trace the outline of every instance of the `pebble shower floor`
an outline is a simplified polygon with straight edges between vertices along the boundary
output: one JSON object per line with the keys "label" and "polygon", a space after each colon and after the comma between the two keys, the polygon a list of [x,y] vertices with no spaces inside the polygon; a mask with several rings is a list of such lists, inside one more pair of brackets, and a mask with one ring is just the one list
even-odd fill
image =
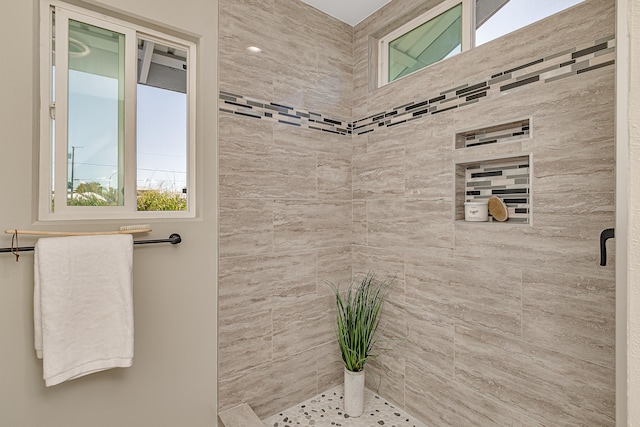
{"label": "pebble shower floor", "polygon": [[360,417],[354,418],[348,417],[343,411],[343,386],[339,385],[310,399],[264,420],[265,427],[291,427],[304,426],[327,427],[376,427],[380,426],[393,427],[426,427],[426,426],[371,391],[365,390],[364,412]]}

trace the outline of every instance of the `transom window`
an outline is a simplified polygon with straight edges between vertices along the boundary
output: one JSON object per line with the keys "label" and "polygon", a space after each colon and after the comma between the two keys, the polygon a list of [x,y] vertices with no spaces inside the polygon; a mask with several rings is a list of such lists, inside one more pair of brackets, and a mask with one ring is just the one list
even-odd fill
{"label": "transom window", "polygon": [[379,60],[378,81],[380,87],[428,66],[467,50],[495,39],[575,5],[585,0],[559,0],[549,1],[527,0],[446,0],[439,5],[383,37],[379,41],[378,56]]}
{"label": "transom window", "polygon": [[40,219],[85,219],[151,217],[194,217],[195,163],[195,45],[191,42],[57,1],[42,1],[41,88]]}

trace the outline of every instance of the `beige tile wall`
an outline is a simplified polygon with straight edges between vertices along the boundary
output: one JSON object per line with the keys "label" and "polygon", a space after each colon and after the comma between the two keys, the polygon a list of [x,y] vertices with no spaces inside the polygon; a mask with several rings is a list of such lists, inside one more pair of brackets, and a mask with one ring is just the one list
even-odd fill
{"label": "beige tile wall", "polygon": [[[370,366],[368,385],[431,425],[614,425],[614,273],[611,256],[607,267],[599,267],[598,237],[601,230],[614,226],[614,68],[609,67],[533,87],[522,87],[472,105],[380,131],[354,137],[353,177],[354,203],[364,218],[354,220],[353,273],[369,268],[369,253],[396,258],[389,271],[401,271],[398,294],[386,311],[388,340],[395,348]],[[377,34],[398,16],[405,16],[407,3],[393,1],[355,28],[354,113],[362,117],[433,96],[458,85],[479,82],[496,73],[615,33],[613,0],[587,0],[584,4],[382,88],[370,91],[370,73],[366,72],[369,36]],[[532,225],[453,223],[454,163],[475,159],[532,154]],[[455,132],[530,116],[533,134],[531,140],[454,150]],[[385,177],[381,183],[371,177]]]}
{"label": "beige tile wall", "polygon": [[[247,401],[261,418],[268,416],[340,383],[341,365],[334,341],[331,292],[324,280],[346,283],[351,275],[352,215],[351,138],[221,112],[219,136],[220,221],[219,302],[219,409],[223,410]],[[333,117],[350,119],[352,100],[352,28],[297,0],[220,0],[220,89],[259,100],[283,104]],[[247,54],[246,47],[253,45],[264,50],[259,54]]]}
{"label": "beige tile wall", "polygon": [[[366,384],[430,425],[614,425],[614,279],[611,255],[608,267],[598,267],[598,233],[614,225],[613,67],[608,67],[534,87],[525,86],[466,107],[359,136],[343,136],[220,113],[219,393],[221,410],[247,401],[263,418],[341,382],[339,355],[333,342],[331,297],[322,280],[346,283],[350,277],[374,269],[396,275],[396,289],[385,312],[387,341],[393,349],[371,364]],[[419,11],[432,7],[439,1],[394,0],[353,29],[296,0],[220,0],[220,89],[265,101],[276,102],[346,120],[360,118],[433,95],[459,85],[481,81],[491,74],[614,34],[614,0],[593,0],[380,89],[371,90],[370,40]],[[532,225],[454,223],[455,162],[473,161],[476,157],[516,156],[532,154]],[[454,133],[530,116],[532,139],[454,151]],[[261,55],[246,55],[248,44],[263,48]]]}

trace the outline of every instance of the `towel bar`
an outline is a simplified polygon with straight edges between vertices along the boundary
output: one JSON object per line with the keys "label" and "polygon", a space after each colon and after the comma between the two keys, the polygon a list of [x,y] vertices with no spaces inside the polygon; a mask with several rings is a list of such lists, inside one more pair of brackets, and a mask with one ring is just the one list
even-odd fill
{"label": "towel bar", "polygon": [[[134,245],[152,244],[159,243],[164,243],[179,244],[182,240],[180,235],[176,233],[172,233],[168,239],[157,239],[143,240],[133,241]],[[31,246],[32,247],[4,248],[0,248],[0,253],[4,253],[19,252],[17,253],[33,251],[35,247]]]}

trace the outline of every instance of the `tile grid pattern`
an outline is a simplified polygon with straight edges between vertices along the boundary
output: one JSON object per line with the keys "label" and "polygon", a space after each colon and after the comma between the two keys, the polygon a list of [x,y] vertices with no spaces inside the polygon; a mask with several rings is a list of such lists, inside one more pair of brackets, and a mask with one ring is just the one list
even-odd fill
{"label": "tile grid pattern", "polygon": [[461,85],[441,92],[435,96],[412,102],[351,122],[340,119],[326,117],[321,114],[263,100],[259,100],[225,91],[219,91],[219,108],[221,112],[271,121],[308,129],[345,135],[363,135],[384,127],[391,127],[428,116],[463,107],[526,85],[549,83],[561,79],[615,64],[615,35],[610,35],[593,43],[568,49],[492,75],[482,82]]}
{"label": "tile grid pattern", "polygon": [[[262,418],[317,394],[339,383],[341,373],[332,320],[331,289],[322,281],[343,282],[351,277],[352,148],[351,139],[335,129],[346,128],[348,122],[332,123],[331,117],[352,118],[353,28],[299,0],[255,1],[220,0],[218,81],[223,108],[244,114],[220,113],[218,145],[219,249],[218,274],[218,410],[223,411],[245,402]],[[261,54],[247,54],[246,46],[261,46]]]}
{"label": "tile grid pattern", "polygon": [[[341,383],[340,357],[335,348],[323,279],[342,284],[368,270],[397,273],[399,287],[386,317],[390,326],[384,336],[404,343],[373,362],[368,387],[429,425],[614,425],[615,282],[612,268],[598,266],[594,237],[614,220],[614,67],[609,66],[550,84],[533,82],[479,99],[478,103],[389,128],[383,125],[359,138],[309,130],[265,117],[258,119],[228,113],[220,114],[220,354],[219,403],[221,411],[246,401],[262,419]],[[419,100],[464,83],[479,83],[496,73],[574,46],[592,46],[594,41],[614,33],[614,1],[591,0],[467,54],[369,93],[368,36],[419,6],[427,8],[437,1],[397,0],[357,28],[344,30],[299,1],[244,2],[221,0],[220,89],[350,120]],[[487,163],[484,159],[523,156],[530,153],[536,163],[530,176],[537,195],[532,198],[533,226],[486,226],[451,220],[451,212],[465,196],[464,171],[453,165]],[[505,118],[532,118],[534,138],[455,150],[454,133],[503,122]],[[264,55],[247,57],[244,46],[265,43]],[[522,70],[528,73],[554,64],[552,58]],[[274,25],[255,27],[256,20]]]}

